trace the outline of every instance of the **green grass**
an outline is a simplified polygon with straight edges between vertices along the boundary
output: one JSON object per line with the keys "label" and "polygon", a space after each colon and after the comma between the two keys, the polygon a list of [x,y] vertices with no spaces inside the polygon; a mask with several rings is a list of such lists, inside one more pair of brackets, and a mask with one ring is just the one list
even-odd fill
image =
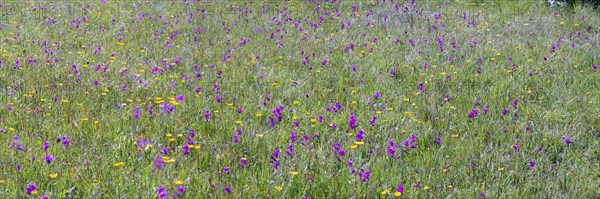
{"label": "green grass", "polygon": [[[399,184],[404,186],[402,198],[476,198],[483,194],[489,198],[600,198],[600,89],[600,73],[592,68],[598,64],[600,13],[585,7],[549,7],[544,1],[439,1],[406,1],[350,1],[315,4],[304,1],[208,2],[107,2],[2,2],[0,76],[0,140],[4,143],[0,150],[0,198],[159,198],[158,187],[164,187],[168,197],[203,198],[393,198]],[[168,159],[163,168],[155,168],[154,160],[161,155]],[[274,169],[272,154],[279,149],[278,168]],[[136,141],[143,138],[148,140],[148,147],[137,147]],[[391,141],[396,144],[394,158],[387,152]],[[37,185],[33,195],[26,194],[29,183]],[[360,177],[361,169],[371,172],[368,180]],[[351,114],[356,118],[356,129],[350,127]],[[50,153],[56,159],[49,164],[44,159]],[[362,142],[357,142],[359,130],[365,131]],[[477,109],[477,117],[468,118],[473,109]],[[185,188],[185,193],[177,195],[178,186]],[[63,136],[68,136],[70,144],[65,147]],[[296,133],[296,141],[291,143],[291,131]],[[134,118],[136,107],[140,110],[139,119]],[[438,38],[442,40],[443,52],[439,49]],[[291,144],[293,155],[285,154]],[[43,147],[46,140],[50,144],[46,152]],[[210,120],[205,119],[205,111],[210,112]],[[551,51],[561,37],[560,46]],[[194,19],[187,22],[191,11]]]}

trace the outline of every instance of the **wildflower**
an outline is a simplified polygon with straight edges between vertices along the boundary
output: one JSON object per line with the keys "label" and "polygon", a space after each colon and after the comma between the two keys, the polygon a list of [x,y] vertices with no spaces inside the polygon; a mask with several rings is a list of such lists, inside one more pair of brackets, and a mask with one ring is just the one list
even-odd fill
{"label": "wildflower", "polygon": [[133,116],[135,120],[138,120],[140,118],[140,114],[141,108],[138,106],[137,105],[134,109],[134,116]]}
{"label": "wildflower", "polygon": [[399,184],[397,188],[395,193],[394,194],[395,197],[398,197],[402,195],[404,190],[403,185],[401,184]]}
{"label": "wildflower", "polygon": [[209,110],[205,110],[205,116],[204,114],[205,120],[205,121],[209,121],[210,119],[210,111]]}
{"label": "wildflower", "polygon": [[157,194],[160,199],[162,199],[166,198],[167,194],[167,192],[165,192],[165,188],[163,187],[159,187],[157,190]]}
{"label": "wildflower", "polygon": [[240,168],[244,168],[247,164],[247,160],[244,156],[242,159],[241,157],[241,163],[239,165]]}
{"label": "wildflower", "polygon": [[19,163],[17,166],[17,171],[21,171],[22,167],[21,163],[20,165]]}
{"label": "wildflower", "polygon": [[185,187],[183,186],[178,186],[177,189],[176,195],[179,199],[185,192]]}
{"label": "wildflower", "polygon": [[358,173],[359,179],[363,182],[365,182],[369,180],[370,176],[370,172],[369,170],[365,170],[362,168],[361,167]]}
{"label": "wildflower", "polygon": [[291,131],[290,134],[290,139],[291,143],[294,143],[296,140],[296,135],[294,131]]}
{"label": "wildflower", "polygon": [[364,137],[364,132],[361,128],[356,135],[356,137],[357,141],[361,141]]}
{"label": "wildflower", "polygon": [[46,152],[47,152],[48,147],[49,149],[49,145],[48,141],[44,141],[43,144],[43,151]]}
{"label": "wildflower", "polygon": [[62,143],[65,148],[67,148],[70,144],[70,140],[66,135],[62,137]]}
{"label": "wildflower", "polygon": [[34,183],[30,183],[29,185],[28,183],[26,190],[26,194],[31,195],[33,195],[37,193],[36,189],[36,185]]}
{"label": "wildflower", "polygon": [[351,129],[355,129],[356,127],[356,119],[354,115],[352,115],[354,114],[350,115],[349,121],[348,123],[350,124],[348,124],[350,128]]}
{"label": "wildflower", "polygon": [[160,169],[164,167],[165,161],[163,157],[159,155],[159,156],[156,157],[153,163],[153,164],[155,168],[156,169]]}
{"label": "wildflower", "polygon": [[441,137],[437,137],[436,136],[435,143],[439,145],[440,143],[441,145]]}
{"label": "wildflower", "polygon": [[231,194],[231,188],[230,187],[226,187],[222,189],[227,192],[229,194]]}
{"label": "wildflower", "polygon": [[48,164],[50,164],[55,160],[54,156],[50,155],[52,154],[47,154],[43,160]]}
{"label": "wildflower", "polygon": [[527,169],[528,170],[534,167],[535,166],[535,162],[531,161],[530,161],[528,166]]}
{"label": "wildflower", "polygon": [[562,135],[562,140],[567,144],[571,144],[572,143],[570,139],[570,138],[563,136]]}
{"label": "wildflower", "polygon": [[226,174],[230,174],[230,168],[227,166],[223,168],[223,172]]}
{"label": "wildflower", "polygon": [[189,146],[188,145],[184,145],[182,148],[182,153],[185,155],[189,155]]}
{"label": "wildflower", "polygon": [[478,114],[478,110],[476,109],[472,109],[472,110],[468,115],[469,118],[473,118],[477,116]]}
{"label": "wildflower", "polygon": [[135,147],[136,146],[138,148],[143,150],[144,149],[148,146],[149,143],[147,139],[143,138],[138,138],[136,141]]}
{"label": "wildflower", "polygon": [[56,173],[52,173],[47,176],[51,179],[54,179],[58,177],[58,174]]}

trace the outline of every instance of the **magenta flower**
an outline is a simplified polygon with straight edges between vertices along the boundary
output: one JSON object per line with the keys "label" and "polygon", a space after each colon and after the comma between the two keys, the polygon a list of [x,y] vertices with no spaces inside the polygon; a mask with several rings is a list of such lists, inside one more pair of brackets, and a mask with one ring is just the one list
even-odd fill
{"label": "magenta flower", "polygon": [[222,189],[227,192],[229,194],[231,194],[231,188],[230,187],[226,187]]}
{"label": "magenta flower", "polygon": [[43,151],[46,152],[47,152],[48,148],[49,148],[49,144],[48,141],[44,141],[43,144]]}
{"label": "magenta flower", "polygon": [[47,154],[43,160],[48,164],[50,164],[55,160],[54,156],[50,155],[52,154]]}
{"label": "magenta flower", "polygon": [[563,136],[562,135],[562,140],[567,144],[571,144],[572,143],[570,138]]}
{"label": "magenta flower", "polygon": [[137,105],[134,109],[134,114],[133,118],[136,120],[138,120],[140,118],[140,114],[141,108],[138,106]]}
{"label": "magenta flower", "polygon": [[180,185],[177,189],[176,195],[178,199],[179,198],[182,197],[185,192],[185,187],[181,186]]}
{"label": "magenta flower", "polygon": [[475,118],[478,114],[478,110],[476,109],[472,109],[472,110],[468,115],[469,118]]}
{"label": "magenta flower", "polygon": [[350,129],[355,129],[357,127],[356,124],[356,119],[354,115],[352,115],[354,114],[350,115],[349,122],[348,121],[349,125],[348,123]]}
{"label": "magenta flower", "polygon": [[161,199],[162,199],[166,198],[167,194],[167,192],[166,192],[164,187],[159,187],[157,190],[157,196]]}
{"label": "magenta flower", "polygon": [[187,145],[183,145],[182,149],[182,153],[185,155],[189,155],[189,146]]}
{"label": "magenta flower", "polygon": [[360,170],[358,172],[359,179],[363,182],[365,182],[369,180],[370,178],[370,171],[368,170],[366,170],[362,168],[360,168]]}
{"label": "magenta flower", "polygon": [[33,191],[34,192],[36,189],[36,185],[34,183],[30,183],[29,185],[28,183],[26,190],[26,194],[31,195]]}
{"label": "magenta flower", "polygon": [[147,139],[143,138],[138,138],[136,141],[135,146],[140,149],[145,149],[145,148],[149,143]]}
{"label": "magenta flower", "polygon": [[156,157],[153,163],[153,164],[156,170],[157,169],[162,169],[164,167],[165,163],[163,157],[159,155],[159,156]]}
{"label": "magenta flower", "polygon": [[67,148],[70,144],[71,141],[66,135],[62,137],[62,143],[65,148]]}
{"label": "magenta flower", "polygon": [[401,192],[399,193],[403,194],[404,189],[402,184],[399,184],[396,190],[398,191],[396,192]]}
{"label": "magenta flower", "polygon": [[210,115],[211,117],[210,112],[209,110],[205,110],[205,116],[204,114],[205,121],[210,121]]}

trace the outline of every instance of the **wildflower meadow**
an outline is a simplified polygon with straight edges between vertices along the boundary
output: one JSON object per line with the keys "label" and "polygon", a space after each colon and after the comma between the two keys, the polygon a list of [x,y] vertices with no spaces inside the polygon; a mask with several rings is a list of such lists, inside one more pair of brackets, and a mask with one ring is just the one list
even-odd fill
{"label": "wildflower meadow", "polygon": [[0,198],[381,198],[600,198],[600,10],[584,5],[560,5],[543,1],[386,0],[176,1],[7,1],[0,1]]}

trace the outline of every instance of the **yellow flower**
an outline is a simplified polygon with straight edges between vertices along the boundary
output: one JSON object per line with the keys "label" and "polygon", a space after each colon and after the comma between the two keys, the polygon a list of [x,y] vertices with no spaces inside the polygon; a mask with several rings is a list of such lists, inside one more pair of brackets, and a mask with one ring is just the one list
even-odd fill
{"label": "yellow flower", "polygon": [[424,190],[428,190],[429,188],[430,187],[426,185],[425,187],[424,185]]}
{"label": "yellow flower", "polygon": [[364,142],[363,141],[357,142],[359,141],[355,141],[354,144],[359,145],[364,145]]}
{"label": "yellow flower", "polygon": [[263,134],[257,134],[255,135],[259,138],[261,138],[265,135]]}
{"label": "yellow flower", "polygon": [[263,116],[262,115],[261,113],[258,113],[254,116],[259,117]]}
{"label": "yellow flower", "polygon": [[275,186],[275,189],[279,191],[283,189],[282,186]]}
{"label": "yellow flower", "polygon": [[394,194],[394,197],[399,197],[403,194],[402,193],[395,191],[397,192],[394,192],[393,196]]}
{"label": "yellow flower", "polygon": [[385,195],[389,193],[390,191],[387,189],[383,190],[385,191],[379,192],[382,194],[380,195]]}
{"label": "yellow flower", "polygon": [[164,162],[167,163],[171,163],[175,162],[175,159],[165,159]]}
{"label": "yellow flower", "polygon": [[179,180],[175,180],[172,182],[176,185],[181,185],[185,182]]}
{"label": "yellow flower", "polygon": [[50,179],[54,179],[58,177],[58,174],[56,173],[51,173],[53,174],[49,174],[48,176]]}
{"label": "yellow flower", "polygon": [[499,168],[498,167],[498,171],[502,172],[503,171],[506,169],[503,167]]}
{"label": "yellow flower", "polygon": [[355,149],[359,146],[355,145],[351,145],[350,147],[351,149]]}
{"label": "yellow flower", "polygon": [[314,123],[318,120],[315,118],[311,118],[310,121],[312,123]]}
{"label": "yellow flower", "polygon": [[298,172],[296,172],[292,171],[288,173],[292,174],[290,175],[296,175],[300,173]]}
{"label": "yellow flower", "polygon": [[31,193],[31,195],[35,195],[39,192],[37,190],[33,190]]}
{"label": "yellow flower", "polygon": [[117,162],[113,164],[114,167],[118,167],[123,165],[125,163],[121,162]]}
{"label": "yellow flower", "polygon": [[293,103],[295,105],[299,104],[299,101],[298,100],[294,100]]}

